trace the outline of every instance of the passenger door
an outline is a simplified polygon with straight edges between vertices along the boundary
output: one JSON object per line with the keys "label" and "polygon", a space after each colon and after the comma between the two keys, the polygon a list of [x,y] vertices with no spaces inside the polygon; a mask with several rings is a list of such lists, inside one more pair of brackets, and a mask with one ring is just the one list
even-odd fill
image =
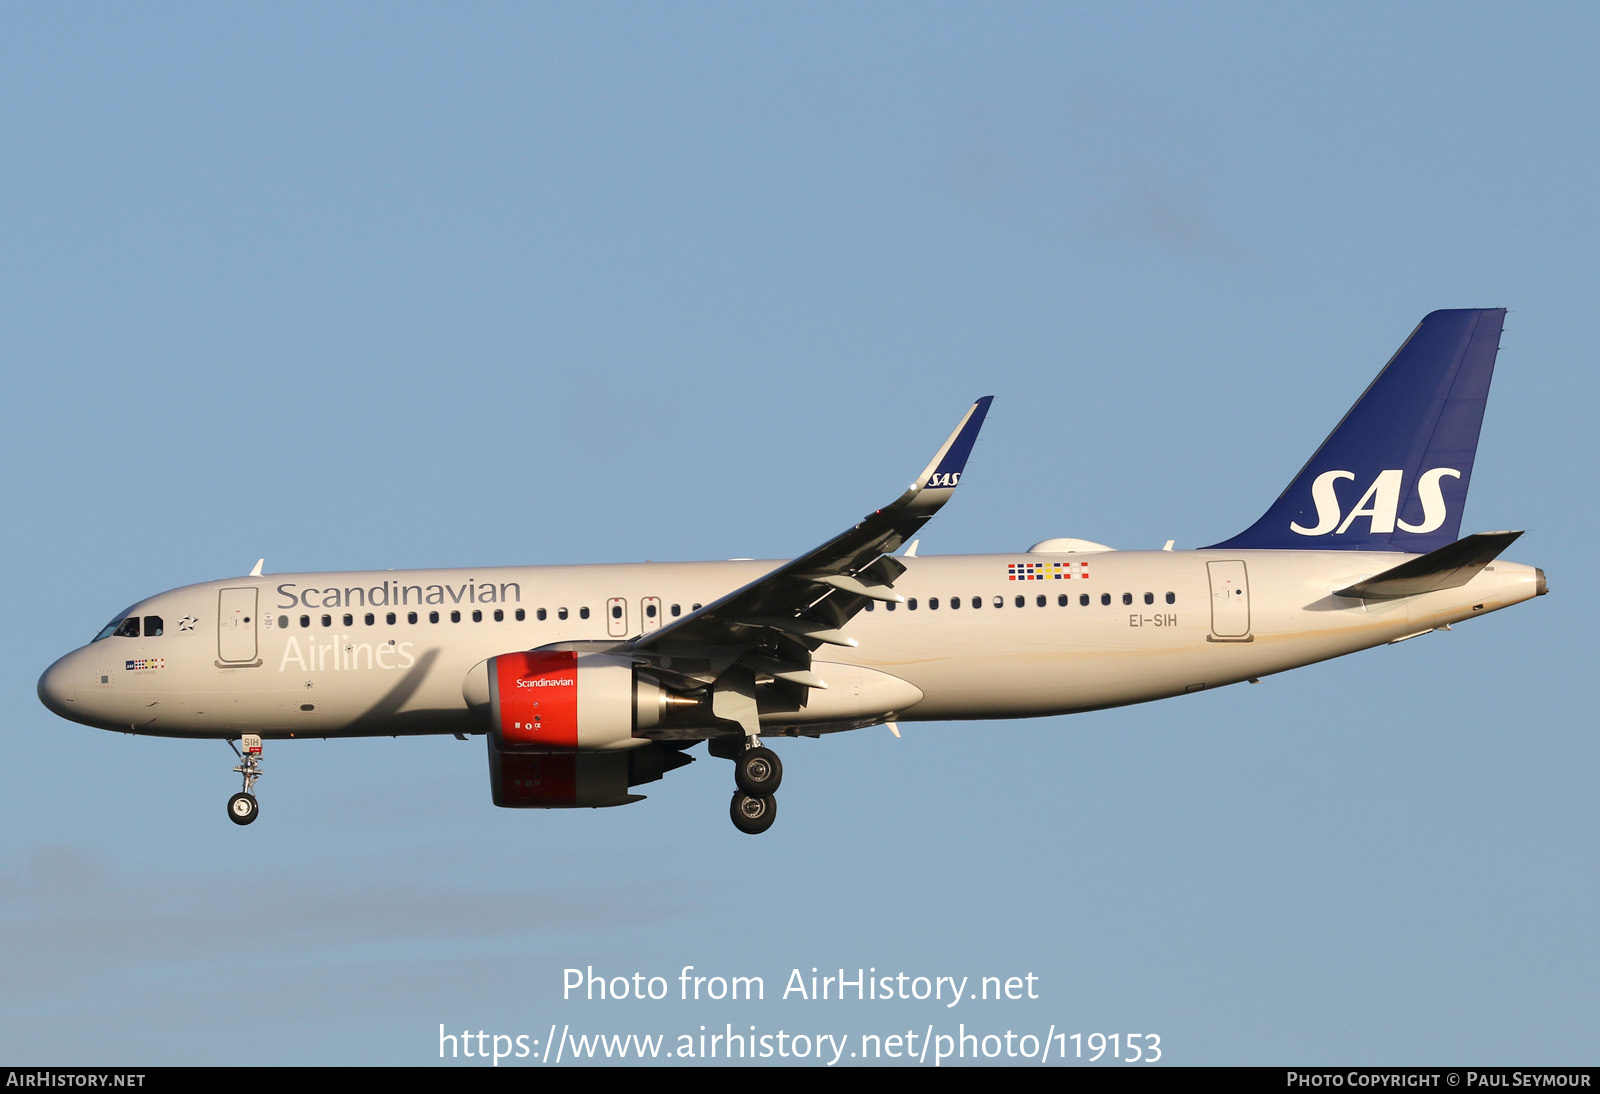
{"label": "passenger door", "polygon": [[218,664],[241,667],[261,664],[257,654],[257,608],[258,588],[224,588],[219,594],[218,633]]}
{"label": "passenger door", "polygon": [[1232,641],[1250,641],[1250,609],[1247,574],[1244,560],[1207,562],[1211,595],[1213,640]]}

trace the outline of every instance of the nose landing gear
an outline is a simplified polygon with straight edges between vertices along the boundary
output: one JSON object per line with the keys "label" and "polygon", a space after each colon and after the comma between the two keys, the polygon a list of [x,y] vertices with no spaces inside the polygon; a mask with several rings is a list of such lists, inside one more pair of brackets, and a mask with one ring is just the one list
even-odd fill
{"label": "nose landing gear", "polygon": [[241,739],[243,751],[230,740],[227,742],[242,762],[232,770],[242,775],[244,788],[229,799],[227,808],[230,820],[239,825],[247,825],[253,822],[259,814],[259,806],[252,792],[254,784],[260,776],[260,759],[262,752],[261,737],[253,734],[244,734]]}

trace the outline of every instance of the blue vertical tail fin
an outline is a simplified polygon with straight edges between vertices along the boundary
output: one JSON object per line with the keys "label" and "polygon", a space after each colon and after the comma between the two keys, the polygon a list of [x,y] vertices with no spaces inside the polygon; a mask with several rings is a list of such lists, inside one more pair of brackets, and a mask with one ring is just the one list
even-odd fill
{"label": "blue vertical tail fin", "polygon": [[1457,540],[1505,314],[1501,309],[1438,310],[1426,316],[1268,511],[1245,531],[1212,547],[1230,549],[1339,549],[1425,553]]}

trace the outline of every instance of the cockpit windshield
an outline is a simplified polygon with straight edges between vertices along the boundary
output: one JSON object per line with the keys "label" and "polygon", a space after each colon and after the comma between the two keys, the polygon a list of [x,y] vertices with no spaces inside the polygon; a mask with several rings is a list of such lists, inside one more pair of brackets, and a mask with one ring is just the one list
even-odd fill
{"label": "cockpit windshield", "polygon": [[[120,614],[102,628],[92,641],[99,641],[110,636],[132,637],[136,638],[140,636],[141,630],[140,617]],[[160,634],[159,629],[153,633]]]}

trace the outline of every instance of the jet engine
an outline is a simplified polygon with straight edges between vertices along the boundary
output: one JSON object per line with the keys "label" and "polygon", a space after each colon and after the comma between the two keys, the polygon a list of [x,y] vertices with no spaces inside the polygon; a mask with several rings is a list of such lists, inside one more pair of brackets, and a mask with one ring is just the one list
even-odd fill
{"label": "jet engine", "polygon": [[469,707],[487,722],[491,748],[501,752],[550,752],[609,751],[639,747],[649,743],[644,733],[669,721],[680,722],[708,705],[702,700],[671,693],[649,678],[638,675],[630,657],[555,649],[542,649],[498,655],[472,668],[463,684],[463,695]]}

